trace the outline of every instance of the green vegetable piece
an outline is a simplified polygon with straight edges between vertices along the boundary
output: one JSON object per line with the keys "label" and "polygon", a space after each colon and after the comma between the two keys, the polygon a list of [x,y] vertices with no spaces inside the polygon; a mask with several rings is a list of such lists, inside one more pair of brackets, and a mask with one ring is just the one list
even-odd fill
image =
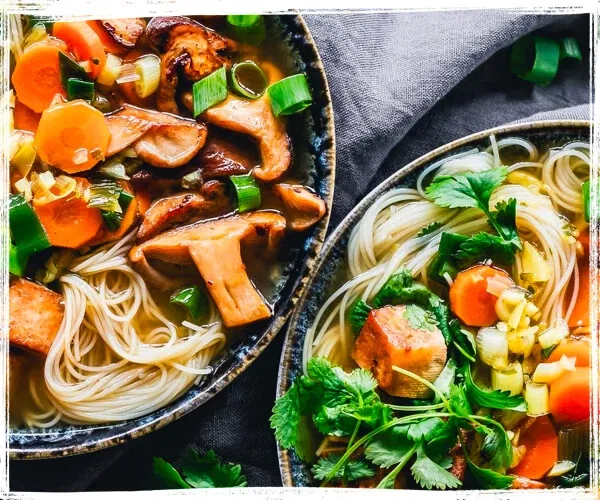
{"label": "green vegetable piece", "polygon": [[578,43],[576,39],[571,37],[566,37],[561,41],[560,50],[560,60],[568,58],[574,59],[580,62],[582,61],[582,54]]}
{"label": "green vegetable piece", "polygon": [[403,315],[404,319],[406,319],[412,328],[420,330],[434,331],[437,325],[437,322],[433,313],[413,304],[408,304]]}
{"label": "green vegetable piece", "polygon": [[28,203],[23,196],[11,194],[9,198],[9,222],[12,240],[19,250],[20,259],[22,259],[50,247],[51,245],[45,230],[33,208]]}
{"label": "green vegetable piece", "polygon": [[440,221],[435,221],[422,228],[417,234],[416,237],[424,237],[422,236],[428,235],[436,231],[442,227],[443,227],[443,223],[439,222]]}
{"label": "green vegetable piece", "polygon": [[21,277],[25,274],[25,270],[28,262],[29,255],[25,254],[19,247],[14,246],[11,241],[9,249],[9,272],[14,275]]}
{"label": "green vegetable piece", "polygon": [[90,80],[84,68],[64,53],[59,51],[59,66],[61,78],[61,83],[65,90],[68,90],[68,82],[70,78],[78,79],[83,81]]}
{"label": "green vegetable piece", "polygon": [[119,193],[118,200],[118,205],[120,208],[120,212],[113,211],[101,210],[101,215],[103,218],[105,224],[110,231],[115,231],[119,229],[121,225],[123,220],[124,214],[132,201],[133,201],[134,197],[133,195],[123,190]]}
{"label": "green vegetable piece", "polygon": [[584,217],[586,222],[590,221],[591,212],[590,203],[590,184],[589,180],[582,184],[582,194],[584,210]]}
{"label": "green vegetable piece", "polygon": [[557,74],[561,53],[561,48],[558,42],[548,38],[535,35],[529,35],[520,39],[513,45],[510,56],[510,63],[511,71],[518,77],[526,81],[542,86],[546,86],[550,84]]}
{"label": "green vegetable piece", "polygon": [[[372,477],[375,475],[375,471],[369,467],[368,463],[362,460],[348,460],[343,466],[338,469],[332,477],[332,479],[341,479],[345,482],[360,479]],[[332,454],[319,460],[312,468],[312,472],[315,479],[322,480],[328,476],[340,459],[340,455]]]}
{"label": "green vegetable piece", "polygon": [[422,444],[417,450],[417,456],[415,461],[411,468],[412,475],[416,482],[422,487],[428,489],[436,488],[441,490],[457,488],[462,485],[461,481],[427,456],[426,452]]}
{"label": "green vegetable piece", "polygon": [[193,116],[195,118],[206,110],[222,101],[226,99],[228,94],[227,87],[227,78],[225,66],[223,66],[209,75],[194,83],[192,88],[193,100]]}
{"label": "green vegetable piece", "polygon": [[517,411],[526,411],[526,404],[522,395],[511,395],[509,391],[487,391],[480,388],[473,381],[469,364],[466,364],[463,370],[467,392],[470,399],[474,403],[485,408],[502,409],[509,409]]}
{"label": "green vegetable piece", "polygon": [[469,471],[478,484],[484,489],[509,489],[514,480],[514,476],[510,476],[499,473],[489,469],[479,467],[472,462],[467,454],[465,454]]}
{"label": "green vegetable piece", "polygon": [[210,450],[203,455],[198,454],[195,450],[189,449],[185,458],[181,469],[186,482],[194,488],[219,488],[242,487],[247,486],[247,479],[242,473],[241,466],[231,463],[224,462],[218,457],[214,451]]}
{"label": "green vegetable piece", "polygon": [[305,75],[303,74],[298,74],[289,76],[270,85],[267,89],[274,115],[278,117],[281,115],[291,115],[302,111],[311,105],[312,98]]}
{"label": "green vegetable piece", "polygon": [[232,33],[233,38],[244,43],[255,45],[260,45],[264,40],[266,36],[266,28],[263,16],[259,15],[226,15],[227,22]]}
{"label": "green vegetable piece", "polygon": [[187,484],[176,469],[162,458],[158,457],[153,457],[153,471],[155,476],[162,484],[166,489],[188,489],[192,487],[188,484]]}
{"label": "green vegetable piece", "polygon": [[88,203],[88,207],[93,208],[98,208],[105,211],[122,213],[122,209],[119,203],[119,198],[123,188],[113,180],[109,179],[101,179],[93,182],[90,187],[90,195]]}
{"label": "green vegetable piece", "polygon": [[246,174],[244,175],[232,175],[229,177],[236,193],[238,210],[241,213],[258,208],[261,204],[261,191],[252,174]]}
{"label": "green vegetable piece", "polygon": [[367,319],[368,315],[373,308],[367,304],[364,300],[358,299],[350,306],[348,313],[348,319],[354,333],[358,334],[363,327]]}
{"label": "green vegetable piece", "polygon": [[95,95],[94,83],[90,81],[83,80],[76,78],[69,78],[67,84],[67,100],[83,99],[91,103],[94,101]]}
{"label": "green vegetable piece", "polygon": [[231,75],[232,85],[236,93],[244,97],[252,99],[256,99],[262,96],[267,88],[268,82],[264,73],[260,67],[254,62],[250,60],[234,64],[231,69]]}
{"label": "green vegetable piece", "polygon": [[198,286],[195,285],[178,290],[170,297],[170,302],[184,308],[193,322],[197,322],[202,317],[208,313],[208,299]]}
{"label": "green vegetable piece", "polygon": [[384,468],[388,468],[402,462],[408,452],[412,450],[411,456],[414,451],[414,443],[407,438],[406,429],[401,426],[396,426],[382,433],[372,440],[365,448],[365,457],[376,465]]}

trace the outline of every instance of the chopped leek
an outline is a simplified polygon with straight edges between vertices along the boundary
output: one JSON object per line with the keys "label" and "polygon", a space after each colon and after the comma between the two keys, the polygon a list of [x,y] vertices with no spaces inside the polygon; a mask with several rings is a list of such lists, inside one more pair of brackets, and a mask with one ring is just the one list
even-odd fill
{"label": "chopped leek", "polygon": [[511,353],[522,355],[527,358],[531,353],[535,344],[535,332],[537,334],[538,326],[515,330],[507,334],[508,347]]}
{"label": "chopped leek", "polygon": [[90,195],[88,203],[88,207],[93,208],[98,208],[105,211],[121,213],[122,211],[121,207],[119,204],[119,196],[122,191],[122,187],[112,180],[103,179],[93,183],[90,188]]}
{"label": "chopped leek", "polygon": [[251,174],[247,174],[243,175],[235,175],[229,176],[236,193],[238,209],[240,213],[254,209],[260,206],[261,202],[261,195],[260,188]]}
{"label": "chopped leek", "polygon": [[122,64],[122,60],[117,56],[113,54],[107,54],[105,64],[102,70],[98,76],[96,81],[100,84],[109,87],[113,86],[121,71]]}
{"label": "chopped leek", "polygon": [[521,262],[522,272],[527,274],[530,276],[527,282],[546,282],[552,278],[552,268],[535,246],[524,240],[521,255]]}
{"label": "chopped leek", "polygon": [[307,108],[312,103],[312,99],[305,75],[303,74],[297,74],[285,78],[276,82],[269,86],[267,90],[275,116],[286,115],[297,113]]}
{"label": "chopped leek", "polygon": [[17,137],[17,145],[18,149],[10,159],[10,163],[11,167],[14,167],[23,178],[27,177],[36,158],[37,152],[34,146],[34,138],[33,134],[22,134],[16,131],[11,134],[11,145],[12,147],[13,137]]}
{"label": "chopped leek", "polygon": [[247,44],[259,45],[265,39],[266,33],[266,29],[263,16],[259,15],[228,15],[226,18],[235,39]]}
{"label": "chopped leek", "polygon": [[132,201],[134,196],[126,191],[121,191],[118,198],[118,203],[120,211],[112,211],[102,210],[101,213],[105,224],[110,231],[115,231],[119,229],[122,223],[124,215]]}
{"label": "chopped leek", "polygon": [[39,22],[33,25],[26,35],[22,45],[24,49],[33,44],[42,41],[46,39],[48,35],[45,24],[41,22]]}
{"label": "chopped leek", "polygon": [[493,390],[505,391],[509,391],[512,396],[517,395],[522,393],[524,380],[522,367],[520,363],[516,362],[511,364],[504,370],[496,370],[492,368],[491,375],[492,386]]}
{"label": "chopped leek", "polygon": [[482,362],[498,370],[503,370],[508,368],[508,347],[507,334],[493,327],[486,327],[479,330],[476,339],[477,351]]}
{"label": "chopped leek", "polygon": [[562,40],[560,48],[560,60],[567,58],[575,59],[582,62],[582,54],[580,48],[576,39],[571,37],[567,37]]}
{"label": "chopped leek", "polygon": [[547,363],[540,363],[536,368],[532,378],[532,382],[550,384],[563,376],[568,372],[575,371],[575,366],[576,358],[563,355],[559,361]]}
{"label": "chopped leek", "polygon": [[47,284],[52,282],[59,278],[71,263],[75,256],[75,253],[70,249],[62,248],[54,251],[50,257],[45,263],[43,268],[39,269],[36,274],[35,279],[43,284]]}
{"label": "chopped leek", "polygon": [[539,343],[542,348],[545,349],[558,344],[558,343],[569,335],[569,328],[566,322],[562,318],[554,321],[552,325],[546,330],[539,335],[538,340]]}
{"label": "chopped leek", "polygon": [[590,184],[589,180],[582,184],[582,193],[584,212],[584,217],[586,222],[590,222]]}
{"label": "chopped leek", "polygon": [[261,97],[265,92],[268,82],[264,73],[258,65],[252,61],[246,61],[232,65],[231,70],[231,78],[233,87],[236,92],[241,95],[248,98],[255,99]]}
{"label": "chopped leek", "polygon": [[548,386],[543,383],[537,383],[530,381],[525,384],[525,400],[527,404],[527,415],[530,416],[535,417],[547,414],[549,406],[548,407],[549,395]]}
{"label": "chopped leek", "polygon": [[208,301],[206,295],[200,290],[198,286],[194,285],[194,286],[187,287],[177,291],[170,297],[170,302],[184,308],[187,312],[192,320],[192,321],[196,322],[208,313]]}
{"label": "chopped leek", "polygon": [[224,66],[195,83],[192,88],[193,100],[193,116],[196,117],[211,107],[226,99],[227,95],[227,79],[225,66]]}
{"label": "chopped leek", "polygon": [[12,240],[17,247],[20,253],[27,256],[34,254],[51,246],[49,239],[37,215],[34,210],[21,195],[10,195],[9,202],[9,222]]}
{"label": "chopped leek", "polygon": [[29,255],[24,252],[18,247],[11,242],[9,250],[9,272],[14,275],[21,277],[25,274],[25,270],[26,268]]}
{"label": "chopped leek", "polygon": [[76,78],[82,80],[89,80],[88,76],[84,68],[79,64],[62,52],[59,51],[59,66],[62,85],[66,91],[68,87],[68,82],[70,78]]}
{"label": "chopped leek", "polygon": [[67,100],[83,99],[91,103],[94,101],[95,94],[94,83],[90,81],[78,79],[79,78],[69,78],[67,85]]}
{"label": "chopped leek", "polygon": [[136,72],[139,76],[139,79],[135,81],[135,90],[137,95],[141,98],[145,98],[155,93],[159,86],[161,69],[161,62],[159,57],[154,54],[148,54],[137,59],[134,63]]}

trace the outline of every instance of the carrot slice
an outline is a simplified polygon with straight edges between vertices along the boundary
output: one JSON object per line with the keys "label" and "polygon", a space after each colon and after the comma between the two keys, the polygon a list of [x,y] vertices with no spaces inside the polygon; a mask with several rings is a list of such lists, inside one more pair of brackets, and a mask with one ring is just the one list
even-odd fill
{"label": "carrot slice", "polygon": [[525,446],[527,451],[525,455],[518,465],[510,471],[513,474],[530,479],[541,479],[554,465],[558,458],[558,437],[553,425],[548,416],[537,417],[534,423],[520,436],[519,444]]}
{"label": "carrot slice", "polygon": [[560,360],[563,355],[576,358],[576,366],[581,367],[590,367],[590,342],[588,338],[584,337],[582,338],[570,338],[560,343],[552,352],[547,361],[552,362]]}
{"label": "carrot slice", "polygon": [[12,81],[18,100],[36,113],[40,113],[48,107],[56,95],[66,96],[65,90],[62,85],[59,64],[59,47],[55,44],[43,41],[34,44],[27,48],[19,59],[13,72]]}
{"label": "carrot slice", "polygon": [[103,114],[83,100],[76,100],[59,104],[47,109],[42,113],[35,139],[35,145],[41,160],[68,173],[74,173],[89,170],[105,156],[110,139],[110,132]]}
{"label": "carrot slice", "polygon": [[551,384],[549,398],[549,410],[557,422],[563,424],[569,424],[584,421],[590,418],[590,371],[589,367],[577,367],[574,371],[568,373]]}
{"label": "carrot slice", "polygon": [[479,265],[458,273],[451,287],[449,294],[451,308],[454,314],[465,324],[471,326],[489,326],[497,322],[498,318],[495,309],[497,297],[487,292],[488,278],[497,277],[504,279],[510,276],[504,271],[489,266]]}
{"label": "carrot slice", "polygon": [[94,31],[101,41],[104,48],[107,53],[111,53],[117,55],[121,55],[127,52],[128,48],[117,42],[115,40],[107,31],[102,24],[102,22],[97,20],[92,21],[86,21],[89,27]]}
{"label": "carrot slice", "polygon": [[82,62],[88,61],[90,69],[89,73],[92,79],[95,79],[100,73],[106,61],[106,56],[102,42],[94,30],[85,22],[54,22],[52,34],[66,43],[70,52],[74,55],[77,61]]}
{"label": "carrot slice", "polygon": [[[50,243],[55,246],[77,249],[86,244],[95,237],[103,226],[103,220],[100,210],[95,208],[89,208],[86,201],[79,197],[68,197],[47,203],[33,203],[34,208],[48,236]],[[84,178],[75,178],[77,182],[82,184],[82,188],[86,189],[91,184]]]}
{"label": "carrot slice", "polygon": [[15,106],[13,110],[14,125],[15,129],[29,131],[35,133],[37,130],[41,116],[41,113],[36,113],[17,99],[15,102]]}

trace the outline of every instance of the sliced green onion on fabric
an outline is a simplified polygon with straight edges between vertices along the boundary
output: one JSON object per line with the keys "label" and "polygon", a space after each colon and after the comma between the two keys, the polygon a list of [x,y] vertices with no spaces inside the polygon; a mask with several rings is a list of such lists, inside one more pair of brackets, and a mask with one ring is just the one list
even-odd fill
{"label": "sliced green onion on fabric", "polygon": [[90,195],[88,203],[88,207],[93,208],[98,208],[105,211],[121,213],[122,210],[118,200],[123,188],[114,181],[106,179],[102,179],[93,182],[90,188]]}
{"label": "sliced green onion on fabric", "polygon": [[21,277],[25,274],[25,271],[27,264],[29,256],[11,242],[9,252],[9,272],[14,275]]}
{"label": "sliced green onion on fabric", "polygon": [[86,72],[83,67],[62,52],[59,52],[59,66],[61,78],[61,83],[65,90],[68,90],[68,82],[70,78],[76,78],[85,81],[89,80]]}
{"label": "sliced green onion on fabric", "polygon": [[253,45],[258,45],[263,42],[266,36],[266,29],[263,16],[259,15],[228,15],[226,18],[233,36],[236,40]]}
{"label": "sliced green onion on fabric", "polygon": [[267,90],[275,116],[286,115],[297,113],[307,108],[312,103],[312,99],[308,85],[304,74],[297,74],[285,78],[270,85]]}
{"label": "sliced green onion on fabric", "polygon": [[562,40],[560,50],[560,60],[568,58],[575,59],[582,62],[582,54],[578,43],[576,39],[571,37],[567,37]]}
{"label": "sliced green onion on fabric", "polygon": [[512,72],[517,76],[522,79],[541,86],[547,86],[555,77],[557,72],[560,59],[560,47],[559,43],[551,39],[535,35],[529,35],[520,39],[513,45],[510,57],[510,64]]}
{"label": "sliced green onion on fabric", "polygon": [[82,99],[90,102],[90,103],[94,101],[95,94],[94,83],[90,81],[82,80],[78,78],[69,78],[67,85],[67,99],[69,100]]}
{"label": "sliced green onion on fabric", "polygon": [[228,93],[227,88],[227,74],[224,66],[195,83],[192,88],[193,98],[194,117],[196,117],[211,107],[226,99]]}
{"label": "sliced green onion on fabric", "polygon": [[236,93],[248,98],[253,99],[261,97],[264,93],[268,84],[267,78],[261,68],[254,62],[250,60],[234,64],[231,69],[231,77],[232,85]]}
{"label": "sliced green onion on fabric", "polygon": [[235,190],[237,198],[238,210],[241,213],[254,209],[260,206],[261,202],[261,194],[260,189],[255,180],[250,173],[243,175],[232,175],[230,178]]}
{"label": "sliced green onion on fabric", "polygon": [[50,247],[51,245],[45,230],[33,208],[32,208],[22,195],[11,195],[9,199],[9,222],[12,240],[22,254],[28,256]]}
{"label": "sliced green onion on fabric", "polygon": [[170,303],[177,305],[186,310],[192,321],[196,322],[202,317],[208,314],[208,301],[206,295],[200,290],[198,286],[194,285],[189,287],[184,288],[177,291],[170,297]]}
{"label": "sliced green onion on fabric", "polygon": [[591,182],[587,181],[582,184],[582,195],[583,199],[584,213],[585,221],[588,222],[590,221],[590,183]]}

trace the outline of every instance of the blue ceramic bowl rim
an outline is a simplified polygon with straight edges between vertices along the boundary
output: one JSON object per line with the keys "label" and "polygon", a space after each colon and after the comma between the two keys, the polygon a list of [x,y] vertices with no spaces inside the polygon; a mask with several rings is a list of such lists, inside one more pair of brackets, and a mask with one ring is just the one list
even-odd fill
{"label": "blue ceramic bowl rim", "polygon": [[[283,396],[291,384],[292,355],[295,343],[304,339],[304,335],[297,329],[301,317],[305,309],[313,287],[318,276],[338,244],[352,228],[356,222],[365,212],[381,195],[394,188],[409,174],[432,163],[440,157],[460,148],[480,142],[491,135],[506,135],[534,131],[550,131],[558,128],[577,130],[586,129],[591,130],[591,122],[587,120],[545,120],[527,122],[498,126],[457,139],[435,149],[408,163],[382,182],[366,195],[348,214],[329,236],[323,246],[316,265],[312,269],[306,286],[293,312],[289,322],[280,361],[276,394],[276,398]],[[294,483],[293,474],[292,452],[283,448],[277,443],[278,456],[280,473],[284,487],[295,487],[300,486]]]}
{"label": "blue ceramic bowl rim", "polygon": [[[303,17],[296,11],[279,17],[285,26],[284,18],[289,18],[288,24],[294,22],[296,29],[295,34],[302,37],[304,46],[308,52],[300,53],[300,58],[317,82],[318,98],[323,104],[319,109],[312,112],[321,114],[322,133],[329,144],[322,150],[324,168],[319,172],[321,185],[323,190],[320,194],[324,197],[328,209],[326,214],[317,225],[308,239],[309,243],[304,252],[306,256],[301,271],[297,274],[289,293],[278,306],[280,310],[269,327],[262,331],[257,341],[250,349],[244,358],[235,362],[191,399],[182,396],[162,409],[145,416],[125,422],[123,428],[113,434],[105,435],[80,442],[53,445],[45,441],[40,444],[21,446],[10,441],[10,432],[6,436],[9,441],[9,458],[19,460],[27,460],[53,458],[89,453],[130,441],[154,431],[184,416],[204,404],[226,387],[253,363],[274,338],[286,323],[307,282],[310,271],[317,261],[317,257],[325,239],[330,217],[335,184],[336,148],[333,108],[330,91],[324,67],[314,39]],[[91,431],[111,426],[111,424],[101,424],[90,427]],[[288,281],[294,280],[293,275]]]}

